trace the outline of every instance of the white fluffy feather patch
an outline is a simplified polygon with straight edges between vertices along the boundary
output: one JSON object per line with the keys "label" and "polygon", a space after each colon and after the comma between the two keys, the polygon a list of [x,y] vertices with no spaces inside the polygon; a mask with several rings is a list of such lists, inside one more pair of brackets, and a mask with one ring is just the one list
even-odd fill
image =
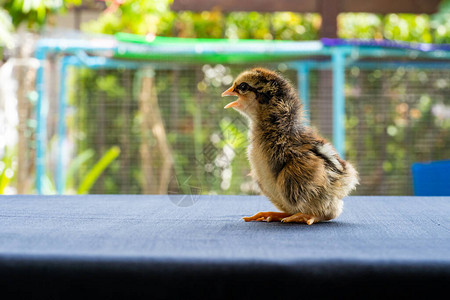
{"label": "white fluffy feather patch", "polygon": [[317,148],[320,153],[324,156],[328,158],[331,163],[333,163],[338,170],[342,171],[343,169],[342,165],[341,164],[337,159],[337,154],[332,145],[328,143],[324,144],[324,145]]}

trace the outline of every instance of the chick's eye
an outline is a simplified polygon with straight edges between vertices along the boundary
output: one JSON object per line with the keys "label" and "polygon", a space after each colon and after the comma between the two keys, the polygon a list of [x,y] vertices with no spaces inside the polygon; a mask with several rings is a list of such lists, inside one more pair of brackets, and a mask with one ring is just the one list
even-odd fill
{"label": "chick's eye", "polygon": [[246,92],[248,90],[249,86],[246,82],[241,82],[243,83],[239,84],[238,89],[239,90],[243,92]]}

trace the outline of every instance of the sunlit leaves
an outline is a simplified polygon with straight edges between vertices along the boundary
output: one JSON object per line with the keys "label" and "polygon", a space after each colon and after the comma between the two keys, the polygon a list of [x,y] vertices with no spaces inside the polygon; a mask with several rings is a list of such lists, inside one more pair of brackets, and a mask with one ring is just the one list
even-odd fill
{"label": "sunlit leaves", "polygon": [[429,16],[427,15],[398,14],[389,14],[385,17],[384,24],[384,34],[385,38],[393,40],[407,41],[418,42],[426,42],[424,43],[432,42],[432,37],[430,29]]}
{"label": "sunlit leaves", "polygon": [[0,48],[2,47],[11,48],[13,45],[13,40],[11,32],[13,31],[13,25],[11,16],[9,15],[7,11],[1,8],[0,9]]}
{"label": "sunlit leaves", "polygon": [[450,43],[450,0],[443,0],[440,4],[438,12],[431,17],[430,25],[434,32],[434,38],[436,43]]}
{"label": "sunlit leaves", "polygon": [[342,38],[379,39],[383,38],[383,19],[380,15],[365,13],[346,13],[338,15],[338,20],[339,36]]}
{"label": "sunlit leaves", "polygon": [[[45,24],[46,18],[49,14],[57,11],[64,7],[64,0],[8,0],[3,4],[3,8],[7,10],[12,18],[13,25],[16,27],[22,23],[26,22],[28,28],[36,29]],[[77,1],[67,1],[76,4]]]}
{"label": "sunlit leaves", "polygon": [[[171,29],[167,28],[167,24],[173,25],[173,16],[169,9],[169,5],[173,0],[153,0],[149,1],[141,0],[127,0],[115,9],[113,10],[107,10],[99,16],[97,20],[90,21],[82,24],[82,29],[86,31],[93,32],[111,34],[118,32],[126,32],[145,35],[151,33],[156,33],[160,25],[165,33],[170,34]],[[108,5],[113,5],[112,3],[108,3]]]}

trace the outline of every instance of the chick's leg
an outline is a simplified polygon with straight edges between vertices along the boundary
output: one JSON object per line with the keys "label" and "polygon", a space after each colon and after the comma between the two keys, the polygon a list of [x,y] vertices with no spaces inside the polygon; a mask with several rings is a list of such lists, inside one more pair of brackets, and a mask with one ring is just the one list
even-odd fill
{"label": "chick's leg", "polygon": [[280,221],[285,218],[290,216],[291,214],[280,212],[260,212],[250,217],[246,217],[242,218],[247,222],[252,221],[264,221],[268,222],[275,221]]}
{"label": "chick's leg", "polygon": [[306,214],[301,213],[297,213],[293,215],[291,215],[280,220],[282,221],[280,222],[287,223],[293,222],[298,223],[305,223],[309,225],[311,225],[314,223],[316,223],[322,220],[320,217],[318,217]]}

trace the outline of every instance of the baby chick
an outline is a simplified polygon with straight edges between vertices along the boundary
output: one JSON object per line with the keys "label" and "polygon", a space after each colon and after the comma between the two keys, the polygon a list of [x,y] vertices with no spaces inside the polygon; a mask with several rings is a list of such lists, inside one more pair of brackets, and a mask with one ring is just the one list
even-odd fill
{"label": "baby chick", "polygon": [[225,109],[232,107],[246,116],[249,120],[249,144],[247,153],[252,170],[251,174],[258,184],[261,190],[281,212],[261,212],[251,217],[244,218],[245,221],[266,221],[297,222],[310,224],[335,218],[339,216],[343,207],[343,198],[353,190],[358,183],[357,171],[350,163],[341,159],[332,145],[306,125],[302,116],[302,106],[295,90],[288,81],[275,72],[260,67],[242,72],[230,88],[224,92],[221,96],[238,96],[237,100],[226,105]]}

